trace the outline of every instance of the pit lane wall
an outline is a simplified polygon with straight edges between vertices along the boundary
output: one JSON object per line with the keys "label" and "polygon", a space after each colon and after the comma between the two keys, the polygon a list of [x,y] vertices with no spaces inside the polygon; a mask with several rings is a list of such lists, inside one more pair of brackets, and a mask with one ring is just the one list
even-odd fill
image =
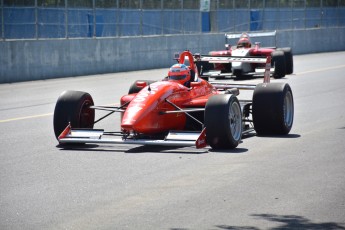
{"label": "pit lane wall", "polygon": [[[219,50],[224,49],[225,38],[223,33],[211,34],[175,35],[131,37],[88,39],[34,40],[27,40],[5,41],[0,41],[0,83],[5,83],[66,77],[138,70],[160,68],[167,68],[176,62],[172,59],[175,52],[180,52],[187,49],[194,53],[198,52],[205,54],[212,50]],[[301,54],[322,52],[345,51],[345,28],[317,28],[307,30],[277,31],[277,47],[291,47],[294,54]],[[261,39],[264,46],[269,45],[265,39]]]}

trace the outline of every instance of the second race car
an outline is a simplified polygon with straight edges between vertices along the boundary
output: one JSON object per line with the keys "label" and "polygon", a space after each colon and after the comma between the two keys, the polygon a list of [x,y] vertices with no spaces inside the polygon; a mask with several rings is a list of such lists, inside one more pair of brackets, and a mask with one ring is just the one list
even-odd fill
{"label": "second race car", "polygon": [[[272,67],[271,71],[274,78],[282,78],[286,75],[293,73],[293,58],[292,49],[288,47],[284,48],[270,47],[261,47],[259,42],[252,43],[251,38],[256,37],[274,37],[276,42],[276,31],[271,32],[255,32],[238,34],[234,33],[229,33],[225,34],[226,42],[225,46],[227,50],[209,52],[210,56],[239,57],[255,56],[258,57],[264,56],[265,57],[271,56],[272,60]],[[250,75],[259,75],[263,73],[265,65],[258,63],[249,63],[237,62],[217,64],[210,64],[207,62],[201,62],[198,66],[203,78],[207,79],[209,77],[219,78],[231,74],[238,78]],[[234,46],[229,45],[233,39],[238,39],[237,44]]]}

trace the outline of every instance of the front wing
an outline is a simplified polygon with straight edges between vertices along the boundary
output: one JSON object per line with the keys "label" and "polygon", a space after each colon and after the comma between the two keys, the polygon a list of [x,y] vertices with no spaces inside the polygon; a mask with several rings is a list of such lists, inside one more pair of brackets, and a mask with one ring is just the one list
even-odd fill
{"label": "front wing", "polygon": [[106,137],[107,133],[105,133],[103,129],[72,129],[70,125],[68,125],[58,138],[60,144],[120,144],[152,145],[161,146],[167,146],[184,147],[193,146],[197,148],[202,148],[206,147],[206,128],[200,132],[182,131],[170,131],[167,136],[163,139],[140,139],[129,136],[125,138],[124,136],[120,137]]}

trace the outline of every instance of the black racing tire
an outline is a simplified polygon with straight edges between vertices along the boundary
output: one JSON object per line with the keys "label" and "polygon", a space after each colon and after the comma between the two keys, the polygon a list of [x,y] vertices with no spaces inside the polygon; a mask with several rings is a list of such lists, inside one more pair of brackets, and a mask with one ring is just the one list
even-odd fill
{"label": "black racing tire", "polygon": [[271,53],[272,61],[271,59],[272,65],[273,65],[275,70],[274,69],[273,77],[277,79],[285,77],[286,73],[286,65],[284,52],[280,50],[276,50]]}
{"label": "black racing tire", "polygon": [[292,91],[288,83],[261,83],[256,86],[253,95],[252,110],[253,122],[255,131],[259,135],[285,135],[289,133],[292,127],[294,116],[294,104]]}
{"label": "black racing tire", "polygon": [[242,134],[242,114],[240,105],[238,100],[236,96],[229,94],[224,94],[220,95],[215,95],[209,98],[206,104],[205,109],[205,119],[206,135],[207,143],[214,149],[232,149],[237,147],[241,140]]}
{"label": "black racing tire", "polygon": [[241,69],[233,69],[232,71],[232,75],[234,75],[237,80],[242,80],[246,78],[246,77],[243,73]]}
{"label": "black racing tire", "polygon": [[286,74],[288,75],[293,73],[293,58],[292,49],[289,47],[285,47],[287,48],[280,48],[276,50],[280,50],[284,52],[286,67]]}
{"label": "black racing tire", "polygon": [[232,71],[232,63],[224,63],[223,66],[224,66],[224,70],[220,71],[223,73],[231,73]]}
{"label": "black racing tire", "polygon": [[138,80],[134,82],[130,87],[128,93],[129,94],[137,93],[141,91],[141,89],[143,89],[142,87],[138,87],[137,84],[137,82],[146,82],[147,84],[148,85],[153,83],[156,81],[150,80]]}
{"label": "black racing tire", "polygon": [[94,103],[91,95],[85,92],[77,91],[64,91],[59,97],[56,103],[54,114],[53,123],[55,136],[58,140],[58,137],[62,132],[68,125],[70,123],[73,128],[93,128],[95,117],[95,110],[90,108]]}

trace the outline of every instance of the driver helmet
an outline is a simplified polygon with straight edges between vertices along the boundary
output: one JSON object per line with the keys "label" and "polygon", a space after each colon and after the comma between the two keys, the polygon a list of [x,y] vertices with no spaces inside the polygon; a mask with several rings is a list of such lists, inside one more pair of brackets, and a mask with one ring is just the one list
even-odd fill
{"label": "driver helmet", "polygon": [[237,44],[237,48],[238,47],[250,48],[251,47],[251,43],[248,35],[247,34],[243,34],[240,38]]}
{"label": "driver helmet", "polygon": [[191,79],[190,71],[186,65],[182,64],[174,64],[169,70],[168,75],[168,79],[171,81],[177,82],[183,85],[187,86],[188,83]]}

